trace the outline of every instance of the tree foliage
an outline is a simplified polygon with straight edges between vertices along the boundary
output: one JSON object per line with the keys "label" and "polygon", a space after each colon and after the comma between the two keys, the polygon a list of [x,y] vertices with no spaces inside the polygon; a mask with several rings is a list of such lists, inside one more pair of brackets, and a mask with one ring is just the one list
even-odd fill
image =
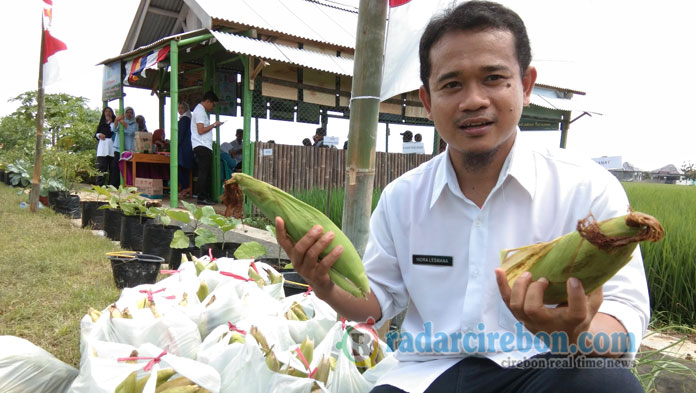
{"label": "tree foliage", "polygon": [[685,178],[689,180],[696,180],[696,166],[693,162],[689,161],[688,162],[684,162],[681,167],[681,170]]}
{"label": "tree foliage", "polygon": [[[45,94],[45,109],[43,130],[45,145],[54,147],[61,151],[78,152],[95,149],[96,145],[94,135],[101,111],[87,107],[87,99],[83,97],[77,97],[67,94]],[[10,100],[19,103],[18,108],[11,114],[0,119],[0,154],[4,155],[10,152],[16,155],[21,152],[28,153],[27,159],[33,155],[36,131],[37,101],[37,91],[28,91]]]}

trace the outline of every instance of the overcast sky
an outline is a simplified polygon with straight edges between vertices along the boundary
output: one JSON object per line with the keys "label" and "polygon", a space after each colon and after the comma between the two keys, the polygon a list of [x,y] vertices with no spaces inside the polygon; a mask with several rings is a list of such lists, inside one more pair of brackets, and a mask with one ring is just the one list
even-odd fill
{"label": "overcast sky", "polygon": [[[641,0],[506,0],[502,1],[519,13],[527,25],[540,81],[588,92],[583,101],[591,111],[602,112],[603,116],[583,117],[572,124],[567,148],[587,157],[618,156],[647,171],[672,163],[678,167],[686,160],[696,161],[696,131],[690,115],[696,110],[696,79],[692,75],[696,65],[694,49],[696,2],[669,0],[661,2]],[[140,0],[54,0],[54,34],[68,45],[69,54],[62,70],[63,80],[48,88],[47,93],[63,92],[89,98],[91,107],[100,108],[102,69],[97,63],[119,54]],[[26,0],[5,4],[0,20],[4,54],[0,76],[0,117],[11,113],[18,105],[6,101],[24,92],[37,89],[40,30],[42,0]],[[157,126],[157,100],[144,90],[127,89],[126,105],[133,105],[138,113],[145,115],[151,130]],[[283,134],[274,135],[263,122],[261,140],[275,139],[279,143],[299,143],[306,135],[288,135],[287,131],[295,126],[288,124]],[[560,132],[524,132],[524,136],[546,145],[558,145]],[[223,140],[232,138],[239,119],[231,119],[223,128]],[[348,123],[334,122],[329,125],[343,140]],[[384,140],[378,140],[378,149],[383,150]],[[351,0],[335,0],[344,3],[358,3]],[[392,128],[393,135],[402,129]]]}

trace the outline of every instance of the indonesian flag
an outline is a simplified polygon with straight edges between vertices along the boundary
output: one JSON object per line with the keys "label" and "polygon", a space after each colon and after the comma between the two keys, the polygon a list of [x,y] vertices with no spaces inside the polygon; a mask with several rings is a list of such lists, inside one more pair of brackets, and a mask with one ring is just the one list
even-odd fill
{"label": "indonesian flag", "polygon": [[389,18],[386,38],[384,68],[381,92],[381,100],[386,100],[396,95],[419,89],[421,85],[418,52],[420,38],[427,24],[432,16],[449,7],[463,1],[461,0],[389,0]]}
{"label": "indonesian flag", "polygon": [[143,71],[147,69],[156,68],[157,64],[167,58],[171,46],[166,46],[161,49],[151,51],[146,54],[126,63],[125,67],[127,75],[124,79],[124,84],[128,85],[136,81],[142,77],[146,77]]}
{"label": "indonesian flag", "polygon": [[52,23],[53,11],[53,7],[52,0],[43,0],[44,5],[42,23],[43,27],[44,41],[42,64],[43,70],[43,86],[45,87],[57,81],[60,76],[60,61],[58,56],[58,52],[68,49],[65,43],[51,35],[50,28]]}

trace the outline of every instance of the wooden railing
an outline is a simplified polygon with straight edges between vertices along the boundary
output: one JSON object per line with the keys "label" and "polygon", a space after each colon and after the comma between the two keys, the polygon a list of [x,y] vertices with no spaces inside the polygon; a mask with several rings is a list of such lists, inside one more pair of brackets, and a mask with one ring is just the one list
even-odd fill
{"label": "wooden railing", "polygon": [[[345,150],[332,148],[322,148],[262,143],[255,143],[254,177],[276,186],[286,191],[298,190],[325,189],[343,188],[345,179]],[[374,188],[381,189],[402,174],[429,160],[432,155],[424,154],[409,154],[376,152]]]}

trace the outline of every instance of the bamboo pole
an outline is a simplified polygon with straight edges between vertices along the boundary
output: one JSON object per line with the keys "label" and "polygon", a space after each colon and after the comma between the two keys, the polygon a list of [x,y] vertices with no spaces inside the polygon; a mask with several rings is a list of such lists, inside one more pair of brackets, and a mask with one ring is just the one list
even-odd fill
{"label": "bamboo pole", "polygon": [[43,64],[45,40],[45,35],[43,21],[42,17],[41,36],[41,45],[39,61],[38,89],[37,98],[36,138],[32,185],[30,195],[30,210],[32,213],[36,212],[40,191],[40,179],[42,159],[43,143],[43,129],[45,101],[43,83]]}
{"label": "bamboo pole", "polygon": [[348,154],[346,165],[346,177],[344,205],[342,223],[343,231],[355,246],[360,255],[363,255],[367,243],[374,182],[376,139],[381,85],[387,10],[387,1],[360,0],[354,65],[351,94]]}
{"label": "bamboo pole", "polygon": [[178,207],[178,118],[178,97],[179,93],[178,84],[178,45],[176,41],[170,41],[170,102],[171,106],[170,111],[170,127],[171,131],[170,140],[170,207],[174,209]]}

